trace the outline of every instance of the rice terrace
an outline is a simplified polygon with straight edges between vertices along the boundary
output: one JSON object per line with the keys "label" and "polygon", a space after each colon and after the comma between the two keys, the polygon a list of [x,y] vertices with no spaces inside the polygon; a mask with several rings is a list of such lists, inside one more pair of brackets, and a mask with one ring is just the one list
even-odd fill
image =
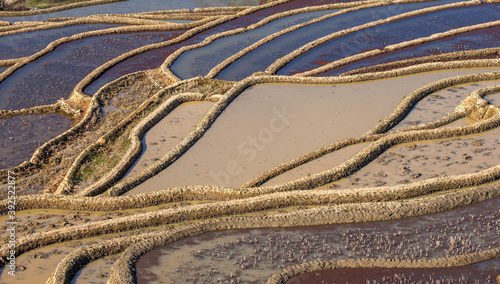
{"label": "rice terrace", "polygon": [[112,283],[472,283],[500,283],[500,0],[88,0],[0,0],[0,263],[0,283]]}

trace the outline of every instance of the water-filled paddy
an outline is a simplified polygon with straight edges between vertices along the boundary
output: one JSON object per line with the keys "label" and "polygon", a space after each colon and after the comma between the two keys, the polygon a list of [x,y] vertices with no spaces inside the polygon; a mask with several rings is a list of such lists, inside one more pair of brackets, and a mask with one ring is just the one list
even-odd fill
{"label": "water-filled paddy", "polygon": [[62,133],[70,128],[71,124],[71,120],[56,114],[48,114],[46,115],[34,115],[20,116],[12,118],[0,120],[0,146],[2,149],[0,156],[0,168],[3,169],[14,167],[30,159],[35,150],[46,142]]}
{"label": "water-filled paddy", "polygon": [[432,42],[385,53],[384,54],[357,61],[353,63],[342,66],[317,75],[318,77],[331,76],[335,76],[345,72],[359,68],[380,64],[401,60],[450,52],[466,50],[473,50],[496,47],[500,45],[500,27],[495,27],[482,29],[443,39]]}
{"label": "water-filled paddy", "polygon": [[398,130],[435,121],[440,119],[453,112],[459,103],[467,97],[472,92],[478,89],[498,84],[500,81],[490,81],[486,82],[483,82],[466,85],[455,86],[436,92],[417,103],[408,115],[399,123],[391,130]]}
{"label": "water-filled paddy", "polygon": [[346,188],[351,187],[370,187],[375,186],[404,184],[421,181],[428,178],[447,176],[477,172],[495,166],[500,163],[500,150],[498,146],[500,142],[500,129],[498,128],[489,132],[467,138],[445,141],[411,143],[401,146],[396,146],[390,149],[373,161],[349,177],[336,183],[334,187]]}
{"label": "water-filled paddy", "polygon": [[[94,94],[99,88],[112,81],[124,75],[143,70],[158,68],[170,54],[174,52],[181,47],[196,44],[203,41],[205,38],[218,33],[230,30],[249,26],[267,17],[287,10],[310,6],[325,4],[324,0],[297,0],[246,15],[209,29],[194,36],[189,39],[177,44],[172,45],[164,48],[155,49],[130,58],[111,68],[85,89],[85,93],[90,94]],[[341,1],[345,3],[350,1]]]}
{"label": "water-filled paddy", "polygon": [[23,57],[34,54],[46,47],[50,43],[60,38],[95,30],[99,30],[118,26],[114,25],[95,24],[87,24],[81,25],[71,26],[55,29],[37,31],[0,37],[0,60]]}
{"label": "water-filled paddy", "polygon": [[198,76],[205,76],[211,69],[224,60],[261,39],[271,34],[278,32],[291,26],[315,19],[326,14],[335,12],[337,10],[327,10],[295,15],[274,21],[260,28],[236,35],[219,39],[215,41],[207,46],[185,52],[179,56],[171,67],[171,69],[180,79],[186,79]]}
{"label": "water-filled paddy", "polygon": [[406,4],[392,5],[388,7],[379,7],[364,9],[340,15],[308,26],[286,34],[250,52],[233,63],[216,76],[217,79],[232,80],[240,80],[258,71],[263,71],[276,60],[303,45],[316,39],[338,31],[389,17],[397,14],[427,7],[450,3],[458,1],[438,1],[434,2],[429,2]]}
{"label": "water-filled paddy", "polygon": [[160,32],[158,33],[140,33],[93,37],[80,40],[61,45],[52,52],[32,63],[28,64],[3,81],[0,85],[0,109],[17,109],[55,103],[59,98],[67,98],[78,82],[97,67],[123,53],[145,45],[160,42],[178,36],[181,32]]}
{"label": "water-filled paddy", "polygon": [[143,151],[140,157],[126,175],[132,175],[151,165],[157,160],[162,157],[172,149],[188,135],[188,134],[195,129],[198,123],[213,105],[211,102],[196,102],[192,103],[186,103],[179,106],[153,127],[146,133],[143,139]]}
{"label": "water-filled paddy", "polygon": [[192,237],[155,249],[140,258],[136,266],[138,279],[138,283],[161,283],[165,281],[172,283],[178,281],[198,283],[217,283],[218,279],[246,283],[263,283],[269,276],[288,266],[320,259],[375,258],[392,258],[405,259],[436,258],[456,255],[498,247],[500,236],[500,213],[498,209],[500,198],[457,209],[425,216],[380,222],[360,223],[288,228],[277,228],[219,231]]}
{"label": "water-filled paddy", "polygon": [[491,95],[485,97],[485,99],[490,102],[489,103],[500,107],[500,94],[495,94]]}
{"label": "water-filled paddy", "polygon": [[240,94],[220,116],[202,138],[186,153],[169,167],[132,190],[128,194],[154,191],[176,186],[201,185],[239,186],[257,175],[282,163],[341,139],[360,136],[393,111],[403,97],[418,88],[434,81],[451,76],[480,72],[480,70],[462,70],[434,73],[427,73],[411,76],[361,83],[330,86],[282,85],[264,85],[250,88]]}
{"label": "water-filled paddy", "polygon": [[497,258],[476,264],[468,265],[463,267],[445,268],[400,269],[396,268],[348,268],[313,272],[298,276],[287,281],[286,284],[313,283],[331,283],[333,278],[337,284],[340,281],[350,281],[353,283],[364,283],[362,282],[371,283],[494,283],[494,279],[499,275],[500,259]]}
{"label": "water-filled paddy", "polygon": [[259,1],[255,0],[172,0],[167,1],[157,0],[129,0],[126,1],[108,4],[85,7],[39,15],[16,17],[0,17],[0,21],[7,21],[11,22],[20,21],[40,21],[46,19],[60,17],[80,17],[98,14],[121,14],[147,12],[164,10],[185,9],[191,9],[207,7],[232,6],[255,6],[259,5]]}
{"label": "water-filled paddy", "polygon": [[499,5],[487,4],[476,6],[444,10],[394,22],[353,33],[331,41],[306,53],[288,64],[277,73],[281,75],[290,75],[319,67],[326,62],[331,62],[355,54],[374,49],[379,49],[389,45],[422,37],[426,37],[433,34],[461,27],[468,26],[498,20],[498,14],[500,11]]}

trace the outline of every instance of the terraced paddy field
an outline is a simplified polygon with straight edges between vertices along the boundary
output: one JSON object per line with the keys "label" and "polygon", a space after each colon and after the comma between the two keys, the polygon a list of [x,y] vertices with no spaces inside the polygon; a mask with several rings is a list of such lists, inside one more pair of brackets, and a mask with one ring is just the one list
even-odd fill
{"label": "terraced paddy field", "polygon": [[279,0],[275,1],[112,1],[104,0],[22,12],[0,12],[0,227],[0,283],[500,283],[499,209],[500,205],[500,90],[499,1],[412,0],[394,1]]}

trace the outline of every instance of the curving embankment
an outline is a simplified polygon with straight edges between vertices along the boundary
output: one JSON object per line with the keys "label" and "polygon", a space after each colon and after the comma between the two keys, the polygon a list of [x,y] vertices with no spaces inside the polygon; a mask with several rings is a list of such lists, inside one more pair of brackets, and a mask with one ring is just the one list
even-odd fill
{"label": "curving embankment", "polygon": [[52,283],[61,283],[55,279],[71,279],[80,267],[92,260],[104,256],[109,252],[116,253],[124,251],[121,257],[115,264],[112,270],[110,279],[111,283],[133,283],[135,276],[135,264],[138,259],[147,252],[155,248],[187,237],[218,230],[300,226],[306,226],[335,223],[376,221],[427,214],[436,210],[440,210],[451,206],[471,197],[476,201],[483,200],[484,196],[473,194],[463,199],[465,192],[456,192],[437,196],[394,203],[390,202],[381,204],[373,203],[366,203],[351,205],[340,205],[310,209],[288,213],[262,217],[243,217],[215,219],[181,227],[173,230],[150,233],[139,236],[120,238],[76,251],[66,257],[58,266],[51,281],[57,281]]}

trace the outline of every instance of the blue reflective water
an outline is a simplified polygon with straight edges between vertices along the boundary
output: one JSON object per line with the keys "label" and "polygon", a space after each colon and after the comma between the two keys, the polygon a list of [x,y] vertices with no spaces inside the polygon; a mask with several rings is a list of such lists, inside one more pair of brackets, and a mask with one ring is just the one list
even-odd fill
{"label": "blue reflective water", "polygon": [[306,53],[279,70],[278,74],[283,75],[288,75],[308,70],[319,67],[326,62],[331,62],[342,58],[369,50],[386,47],[385,46],[422,37],[426,37],[433,34],[461,27],[468,26],[498,20],[500,13],[500,5],[487,4],[485,5],[453,9],[432,13],[379,26],[363,30],[331,41]]}
{"label": "blue reflective water", "polygon": [[260,28],[236,35],[219,39],[204,47],[184,52],[172,65],[171,69],[180,79],[186,79],[198,76],[204,76],[214,67],[230,56],[271,34],[278,32],[291,26],[303,23],[333,12],[337,10],[328,10],[326,11],[319,11],[295,15],[274,21]]}
{"label": "blue reflective water", "polygon": [[381,55],[358,61],[352,64],[346,65],[318,75],[316,76],[334,76],[352,70],[364,67],[401,60],[436,54],[466,50],[472,50],[497,47],[500,46],[500,27],[494,27],[470,32],[459,35],[435,42],[410,47],[397,51],[386,53]]}
{"label": "blue reflective water", "polygon": [[68,27],[46,30],[37,31],[0,37],[0,60],[5,59],[17,58],[31,55],[41,50],[54,41],[60,38],[65,37],[84,32],[109,28],[113,27],[117,27],[117,25],[94,24],[87,24],[83,25],[69,26]]}
{"label": "blue reflective water", "polygon": [[277,13],[309,6],[327,4],[338,0],[296,0],[290,2],[255,12],[249,15],[243,16],[228,22],[217,26],[200,33],[180,43],[163,48],[156,49],[130,58],[119,64],[113,67],[95,81],[85,89],[85,93],[90,94],[94,94],[99,88],[112,81],[126,74],[148,69],[158,68],[170,54],[181,47],[198,43],[202,41],[206,38],[211,35],[229,30],[248,26]]}
{"label": "blue reflective water", "polygon": [[278,59],[307,43],[316,39],[338,31],[367,23],[373,21],[382,19],[402,13],[428,7],[458,2],[458,0],[441,1],[395,5],[365,9],[338,16],[300,29],[282,36],[262,46],[247,54],[229,66],[216,77],[217,79],[234,80],[240,80],[258,71],[263,71],[271,64]]}
{"label": "blue reflective water", "polygon": [[97,67],[125,52],[132,50],[144,45],[165,41],[173,36],[176,32],[158,32],[156,33],[142,33],[92,37],[61,45],[49,54],[32,63],[28,64],[0,83],[0,109],[17,109],[54,103],[61,98],[67,98],[77,83]]}
{"label": "blue reflective water", "polygon": [[8,69],[10,67],[0,67],[0,73],[1,73]]}
{"label": "blue reflective water", "polygon": [[167,0],[130,0],[126,1],[108,4],[85,7],[39,15],[16,17],[0,17],[1,21],[15,22],[16,21],[41,21],[49,18],[62,17],[80,17],[98,14],[118,14],[133,13],[179,9],[194,9],[200,7],[234,6],[254,6],[259,5],[258,0]]}

